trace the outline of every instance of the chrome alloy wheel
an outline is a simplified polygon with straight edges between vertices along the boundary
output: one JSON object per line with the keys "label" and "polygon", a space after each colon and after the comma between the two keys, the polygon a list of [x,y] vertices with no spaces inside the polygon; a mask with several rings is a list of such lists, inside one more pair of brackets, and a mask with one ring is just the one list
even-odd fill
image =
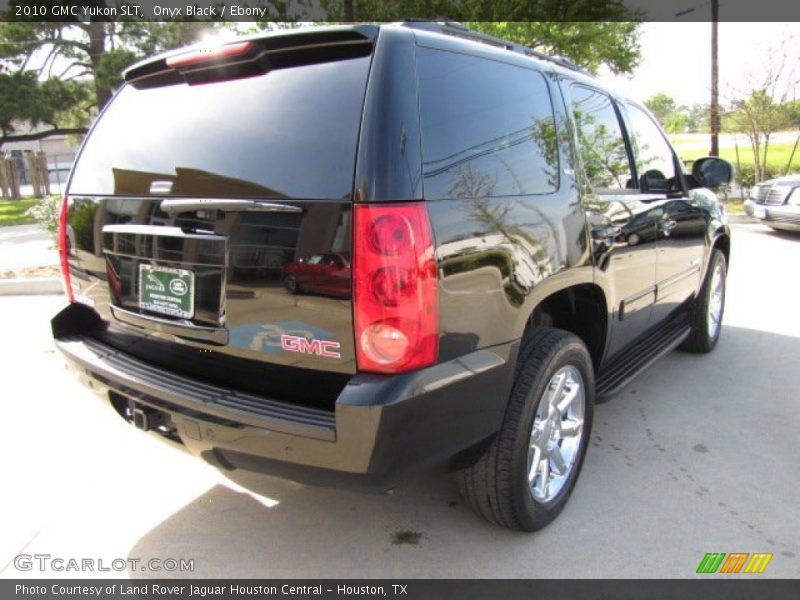
{"label": "chrome alloy wheel", "polygon": [[715,339],[720,329],[723,310],[725,289],[725,283],[723,269],[723,265],[718,261],[714,268],[710,284],[710,295],[708,303],[707,318],[708,334],[711,339]]}
{"label": "chrome alloy wheel", "polygon": [[551,378],[539,403],[532,427],[527,463],[529,487],[534,500],[541,503],[549,502],[560,493],[577,461],[584,432],[585,400],[584,382],[579,370],[568,364],[556,372]]}

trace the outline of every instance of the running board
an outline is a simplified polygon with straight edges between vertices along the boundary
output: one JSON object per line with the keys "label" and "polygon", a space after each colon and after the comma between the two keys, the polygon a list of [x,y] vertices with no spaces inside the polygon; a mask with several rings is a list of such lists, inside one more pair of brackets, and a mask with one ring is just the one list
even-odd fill
{"label": "running board", "polygon": [[686,315],[682,314],[677,317],[659,325],[646,333],[601,368],[596,385],[596,401],[600,403],[606,401],[637,376],[660,358],[673,350],[683,342],[690,333],[690,327],[687,323]]}

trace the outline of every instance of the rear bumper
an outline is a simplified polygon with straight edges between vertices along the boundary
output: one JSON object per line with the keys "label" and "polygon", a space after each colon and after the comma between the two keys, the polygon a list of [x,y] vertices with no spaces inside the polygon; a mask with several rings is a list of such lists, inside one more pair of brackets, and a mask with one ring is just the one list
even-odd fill
{"label": "rear bumper", "polygon": [[355,374],[339,395],[333,411],[311,409],[201,383],[134,358],[84,335],[61,335],[55,343],[79,378],[107,399],[112,393],[168,416],[176,434],[190,452],[223,469],[243,468],[311,484],[379,491],[389,489],[415,473],[452,467],[464,452],[487,440],[500,428],[512,379],[516,343],[486,349],[422,370],[390,377],[367,374]]}

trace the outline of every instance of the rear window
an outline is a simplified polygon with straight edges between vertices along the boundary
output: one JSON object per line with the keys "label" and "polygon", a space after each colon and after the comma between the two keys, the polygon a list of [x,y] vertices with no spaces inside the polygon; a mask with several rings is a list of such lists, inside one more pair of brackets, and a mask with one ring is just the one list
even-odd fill
{"label": "rear window", "polygon": [[472,56],[437,50],[420,48],[418,52],[421,121],[423,134],[424,174],[424,191],[426,198],[469,198],[553,193],[559,184],[558,148],[554,115],[547,85],[541,72]]}
{"label": "rear window", "polygon": [[69,193],[92,195],[144,195],[169,193],[184,196],[298,198],[351,198],[359,127],[370,57],[363,57],[272,71],[260,76],[191,86],[180,84],[144,89],[126,85],[101,117],[77,161]]}

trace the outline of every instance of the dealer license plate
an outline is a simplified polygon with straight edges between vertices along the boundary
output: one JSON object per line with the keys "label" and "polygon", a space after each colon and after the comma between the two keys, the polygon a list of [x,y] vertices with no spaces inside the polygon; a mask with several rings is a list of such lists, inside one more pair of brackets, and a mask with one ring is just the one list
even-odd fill
{"label": "dealer license plate", "polygon": [[139,269],[139,306],[143,309],[179,318],[192,318],[194,314],[194,273],[188,270],[140,264]]}

